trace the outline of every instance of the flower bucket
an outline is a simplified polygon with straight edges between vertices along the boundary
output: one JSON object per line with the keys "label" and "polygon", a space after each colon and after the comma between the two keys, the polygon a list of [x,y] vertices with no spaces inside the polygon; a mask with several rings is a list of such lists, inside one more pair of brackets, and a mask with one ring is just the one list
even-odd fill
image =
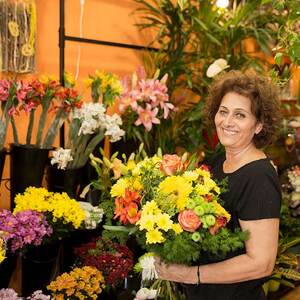
{"label": "flower bucket", "polygon": [[37,148],[33,146],[21,145],[17,145],[13,144],[11,150],[11,161],[10,165],[11,183],[11,191],[12,207],[13,205],[13,200],[16,194],[24,192],[26,188],[30,186],[41,187],[43,177],[46,164],[48,159],[49,149],[43,149]]}
{"label": "flower bucket", "polygon": [[48,190],[54,192],[66,192],[69,196],[70,197],[76,199],[78,195],[78,191],[80,187],[82,174],[82,168],[76,169],[65,170],[59,169],[54,166],[49,165],[47,171],[47,178]]}
{"label": "flower bucket", "polygon": [[9,254],[6,258],[1,264],[0,262],[0,288],[7,288],[10,282],[11,278],[16,266],[17,260],[17,255]]}
{"label": "flower bucket", "polygon": [[1,150],[0,151],[0,181],[2,180],[2,176],[5,163],[5,160],[7,152],[5,148]]}
{"label": "flower bucket", "polygon": [[61,242],[56,242],[34,247],[33,247],[24,254],[22,258],[22,293],[23,297],[26,297],[36,290],[41,290],[59,275],[60,271],[61,249]]}

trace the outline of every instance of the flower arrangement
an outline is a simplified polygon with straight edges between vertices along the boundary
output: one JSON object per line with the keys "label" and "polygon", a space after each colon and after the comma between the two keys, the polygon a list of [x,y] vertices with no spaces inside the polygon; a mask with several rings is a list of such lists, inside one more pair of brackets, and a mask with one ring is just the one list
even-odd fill
{"label": "flower arrangement", "polygon": [[53,229],[53,233],[52,238],[60,238],[68,234],[72,230],[77,229],[81,226],[85,219],[85,212],[81,209],[80,205],[76,200],[72,199],[65,193],[56,193],[47,191],[45,188],[28,187],[23,194],[18,194],[15,198],[15,205],[14,214],[28,209],[37,211],[45,214],[47,220]]}
{"label": "flower arrangement", "polygon": [[101,222],[102,221],[104,212],[103,209],[98,207],[94,206],[87,202],[79,201],[80,206],[84,211],[86,216],[85,217],[84,223],[83,227],[86,229],[95,229]]}
{"label": "flower arrangement", "polygon": [[69,129],[68,140],[66,149],[59,149],[53,152],[53,157],[50,164],[57,164],[60,169],[73,169],[83,167],[88,160],[89,156],[105,136],[109,136],[112,143],[122,138],[125,132],[118,126],[122,124],[121,118],[116,114],[111,116],[106,113],[106,109],[104,105],[99,103],[84,103],[81,108],[75,109],[72,115],[72,118],[69,125]]}
{"label": "flower arrangement", "polygon": [[0,210],[0,232],[2,237],[6,242],[8,249],[13,253],[24,248],[24,247],[29,245],[33,245],[37,246],[41,244],[46,237],[50,237],[53,231],[51,226],[48,223],[43,213],[32,210],[25,210],[17,212],[13,214],[8,210]]}
{"label": "flower arrangement", "polygon": [[106,283],[110,286],[114,287],[121,283],[127,276],[129,271],[133,268],[133,253],[129,250],[127,246],[116,243],[104,238],[100,237],[95,240],[86,244],[84,244],[74,250],[75,254],[83,265],[87,265],[95,267],[100,270],[103,274]]}
{"label": "flower arrangement", "polygon": [[[18,295],[15,290],[14,290],[11,288],[2,288],[4,289],[0,289],[0,299],[3,300],[22,300],[23,298],[18,296]],[[25,298],[27,300],[51,300],[51,297],[48,295],[42,294],[44,293],[40,290],[33,292],[31,295]]]}
{"label": "flower arrangement", "polygon": [[166,83],[168,75],[164,75],[159,81],[159,72],[157,71],[153,78],[147,78],[144,68],[141,67],[137,72],[133,73],[131,81],[126,77],[122,80],[122,82],[124,89],[119,99],[119,103],[118,107],[122,117],[123,123],[123,127],[126,132],[126,137],[144,143],[147,150],[150,149],[151,143],[156,141],[151,139],[151,132],[154,126],[161,124],[163,120],[168,120],[171,116],[171,112],[175,110],[175,106],[169,101],[168,89]]}
{"label": "flower arrangement", "polygon": [[69,273],[64,273],[58,277],[47,286],[47,288],[51,293],[54,300],[69,299],[97,299],[98,295],[101,294],[105,286],[104,278],[102,272],[93,267],[85,266],[81,268],[75,268]]}
{"label": "flower arrangement", "polygon": [[297,164],[287,171],[288,180],[294,190],[289,193],[289,199],[288,203],[291,210],[292,215],[295,217],[299,215],[300,215],[300,168]]}
{"label": "flower arrangement", "polygon": [[[246,233],[233,233],[224,227],[230,219],[230,215],[221,205],[219,199],[221,189],[211,177],[207,166],[195,167],[192,159],[188,161],[186,154],[182,157],[175,155],[164,155],[163,157],[155,156],[145,159],[137,164],[135,168],[119,178],[117,182],[112,186],[111,195],[115,200],[114,219],[119,220],[121,224],[129,226],[126,230],[135,231],[147,251],[153,252],[161,257],[167,262],[190,264],[197,261],[202,251],[223,255],[230,251],[243,247],[243,241],[246,237]],[[114,228],[104,227],[110,229]]]}
{"label": "flower arrangement", "polygon": [[[6,247],[4,239],[0,237],[0,265],[1,263],[6,257]],[[1,231],[0,234],[1,236]]]}

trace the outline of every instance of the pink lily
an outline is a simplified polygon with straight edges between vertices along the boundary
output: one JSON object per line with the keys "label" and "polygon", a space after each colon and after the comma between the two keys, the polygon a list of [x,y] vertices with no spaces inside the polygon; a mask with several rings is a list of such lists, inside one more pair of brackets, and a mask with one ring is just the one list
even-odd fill
{"label": "pink lily", "polygon": [[152,128],[152,124],[160,124],[160,121],[156,116],[158,112],[158,108],[153,108],[155,109],[151,110],[152,109],[150,104],[147,104],[145,109],[141,107],[139,107],[137,111],[139,116],[140,117],[136,120],[135,125],[138,125],[143,124],[147,131],[150,131]]}

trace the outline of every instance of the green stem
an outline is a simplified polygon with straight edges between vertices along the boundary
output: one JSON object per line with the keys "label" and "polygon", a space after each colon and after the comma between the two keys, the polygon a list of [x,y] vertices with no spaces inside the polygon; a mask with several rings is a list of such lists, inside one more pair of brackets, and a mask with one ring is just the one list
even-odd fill
{"label": "green stem", "polygon": [[36,145],[37,147],[41,148],[42,138],[43,132],[45,127],[47,114],[48,114],[48,110],[50,105],[50,101],[48,101],[43,105],[42,106],[42,112],[39,120],[38,131],[37,130]]}
{"label": "green stem", "polygon": [[17,130],[14,118],[12,115],[10,119],[13,131],[13,133],[14,143],[18,145],[19,143]]}
{"label": "green stem", "polygon": [[63,123],[63,122],[67,115],[67,114],[61,107],[57,113],[49,128],[45,137],[44,142],[42,148],[47,148],[45,149],[52,147],[57,132]]}
{"label": "green stem", "polygon": [[9,120],[10,119],[6,118],[2,121],[1,119],[0,125],[1,123],[0,134],[0,150],[4,148],[5,141],[6,137],[7,129],[9,121]]}
{"label": "green stem", "polygon": [[26,141],[26,145],[30,145],[31,141],[32,133],[34,122],[35,110],[31,110],[30,112],[30,116],[27,130]]}

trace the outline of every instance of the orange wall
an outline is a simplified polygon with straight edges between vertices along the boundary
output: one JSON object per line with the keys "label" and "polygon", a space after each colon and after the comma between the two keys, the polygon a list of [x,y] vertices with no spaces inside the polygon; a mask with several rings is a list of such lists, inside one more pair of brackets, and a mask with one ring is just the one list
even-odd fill
{"label": "orange wall", "polygon": [[[137,5],[131,0],[85,0],[83,24],[83,37],[88,38],[129,44],[142,45],[147,45],[147,36],[140,32],[136,26],[137,16],[132,14]],[[75,75],[76,69],[76,64],[79,44],[81,48],[80,73],[78,78],[80,89],[83,90],[81,80],[87,77],[89,73],[93,73],[96,69],[113,72],[121,75],[128,74],[135,70],[137,66],[142,63],[142,51],[111,47],[99,45],[81,44],[67,41],[65,51],[65,69]],[[59,18],[59,0],[36,0],[37,10],[37,45],[36,54],[37,62],[35,75],[44,74],[50,74],[59,77],[59,53],[58,40]],[[75,36],[79,36],[80,0],[65,0],[65,27],[67,35]],[[17,121],[20,138],[20,142],[24,142],[27,126],[27,120],[26,116],[20,116]],[[9,193],[3,181],[1,185],[0,207],[9,208]],[[9,178],[9,162],[7,158],[3,178]],[[12,138],[11,129],[9,129],[7,143],[12,143]],[[89,100],[89,94],[85,93],[85,99]]]}

